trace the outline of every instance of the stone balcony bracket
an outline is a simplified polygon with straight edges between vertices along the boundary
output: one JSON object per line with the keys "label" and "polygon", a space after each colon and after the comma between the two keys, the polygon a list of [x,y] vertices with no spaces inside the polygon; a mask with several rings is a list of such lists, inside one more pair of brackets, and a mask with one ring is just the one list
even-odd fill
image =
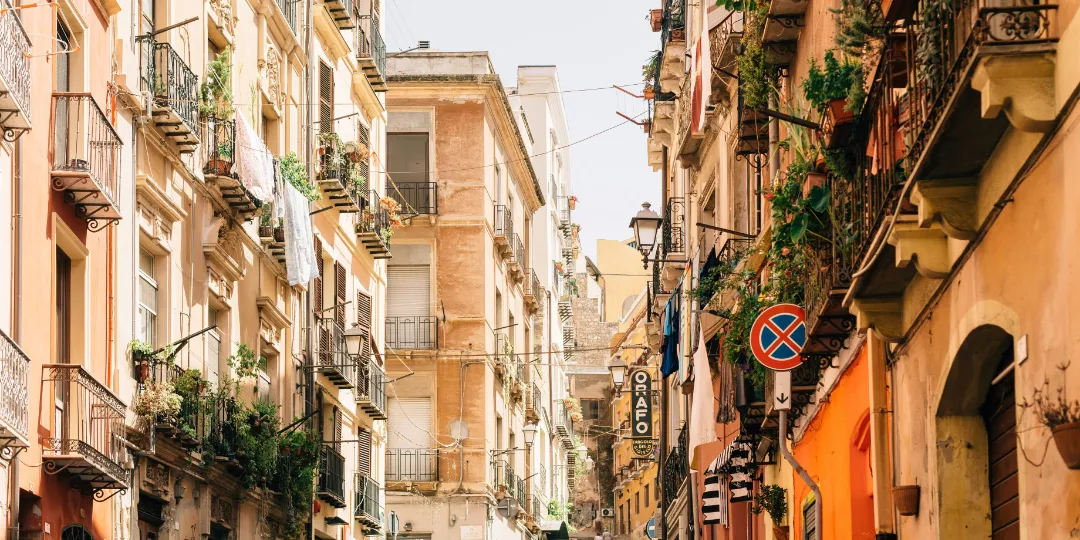
{"label": "stone balcony bracket", "polygon": [[660,72],[660,89],[665,93],[674,93],[679,91],[682,85],[686,73],[685,58],[685,42],[670,41],[664,49]]}
{"label": "stone balcony bracket", "polygon": [[915,182],[911,196],[911,201],[918,206],[918,226],[924,228],[930,228],[937,222],[949,238],[964,240],[972,240],[978,227],[976,213],[976,179],[972,178],[963,179],[935,180],[926,180]]}
{"label": "stone balcony bracket", "polygon": [[1044,133],[1050,129],[1056,112],[1054,85],[1055,61],[1053,54],[1032,55],[1015,54],[988,57],[977,65],[971,81],[972,88],[981,93],[981,111],[983,119],[993,119],[1003,112],[1015,128],[1027,132]]}
{"label": "stone balcony bracket", "polygon": [[904,268],[913,263],[918,273],[928,278],[941,279],[947,276],[951,268],[951,263],[949,258],[947,236],[939,223],[933,222],[927,228],[920,227],[916,221],[897,221],[887,241],[895,247],[897,268]]}
{"label": "stone balcony bracket", "polygon": [[873,329],[887,342],[897,342],[903,337],[902,308],[902,299],[898,297],[889,297],[885,298],[858,298],[853,300],[849,310],[855,315],[857,328],[861,330]]}

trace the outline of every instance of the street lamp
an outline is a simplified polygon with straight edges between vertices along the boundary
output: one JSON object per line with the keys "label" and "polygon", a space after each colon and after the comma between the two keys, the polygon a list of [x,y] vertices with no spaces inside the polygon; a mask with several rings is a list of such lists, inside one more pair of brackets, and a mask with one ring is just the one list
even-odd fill
{"label": "street lamp", "polygon": [[631,219],[630,226],[633,230],[636,243],[639,251],[646,257],[652,250],[656,242],[657,232],[663,220],[656,212],[652,211],[650,203],[644,202],[640,211]]}
{"label": "street lamp", "polygon": [[522,429],[525,444],[526,448],[530,448],[533,444],[536,433],[538,429],[536,423],[528,423],[523,426]]}
{"label": "street lamp", "polygon": [[612,384],[615,390],[616,394],[621,394],[621,389],[625,383],[625,378],[627,370],[626,364],[620,359],[610,361],[608,368],[611,374]]}
{"label": "street lamp", "polygon": [[363,361],[360,357],[363,347],[363,341],[367,336],[367,332],[358,326],[354,326],[344,332],[345,341],[347,354],[358,361],[358,363]]}

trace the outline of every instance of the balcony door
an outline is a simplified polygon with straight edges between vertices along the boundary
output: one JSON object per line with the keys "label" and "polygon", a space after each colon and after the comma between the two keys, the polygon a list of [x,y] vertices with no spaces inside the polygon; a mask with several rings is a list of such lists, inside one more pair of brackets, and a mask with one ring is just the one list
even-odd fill
{"label": "balcony door", "polygon": [[388,424],[386,474],[388,481],[422,481],[433,476],[432,464],[430,460],[431,437],[427,434],[432,422],[432,407],[430,398],[397,398],[391,397],[387,399]]}
{"label": "balcony door", "polygon": [[[63,364],[71,364],[71,344],[72,284],[71,279],[72,261],[62,249],[57,247],[55,257],[55,303],[54,307],[55,323],[55,335],[56,363]],[[70,381],[62,377],[55,385],[54,396],[54,439],[67,440],[69,431],[67,410],[71,392]]]}
{"label": "balcony door", "polygon": [[[70,102],[66,100],[57,100],[55,103],[53,136],[54,140],[54,165],[66,166],[69,161],[69,133]],[[71,92],[71,54],[58,54],[53,57],[55,63],[54,80],[54,92],[59,93]],[[57,46],[66,49],[71,48],[71,35],[65,26],[58,19],[56,31]]]}
{"label": "balcony door", "polygon": [[433,338],[429,329],[430,305],[430,264],[402,264],[388,266],[387,279],[387,347],[394,349],[418,349],[429,348]]}

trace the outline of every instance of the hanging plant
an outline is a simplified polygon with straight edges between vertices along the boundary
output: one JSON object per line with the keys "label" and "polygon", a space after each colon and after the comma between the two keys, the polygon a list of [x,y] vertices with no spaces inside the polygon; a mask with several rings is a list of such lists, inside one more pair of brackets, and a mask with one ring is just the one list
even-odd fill
{"label": "hanging plant", "polygon": [[176,393],[172,384],[149,381],[144,386],[141,392],[136,395],[132,403],[132,411],[138,416],[151,423],[175,423],[181,410],[182,398]]}
{"label": "hanging plant", "polygon": [[[1048,377],[1040,386],[1036,387],[1031,398],[1019,404],[1024,410],[1031,409],[1037,421],[1051,431],[1053,439],[1063,460],[1069,469],[1080,470],[1080,400],[1070,400],[1067,395],[1066,387],[1064,381],[1056,391],[1051,390]],[[1061,373],[1061,381],[1067,380],[1065,376],[1068,364],[1057,367]]]}
{"label": "hanging plant", "polygon": [[770,96],[776,94],[777,83],[776,78],[777,72],[769,63],[761,39],[765,19],[767,16],[768,4],[755,5],[752,9],[748,7],[741,53],[737,57],[740,89],[744,107],[756,110],[768,108]]}
{"label": "hanging plant", "polygon": [[304,197],[310,201],[318,200],[320,196],[318,187],[311,183],[307,177],[306,168],[295,152],[291,152],[280,158],[278,165],[280,173],[285,180],[299,191]]}

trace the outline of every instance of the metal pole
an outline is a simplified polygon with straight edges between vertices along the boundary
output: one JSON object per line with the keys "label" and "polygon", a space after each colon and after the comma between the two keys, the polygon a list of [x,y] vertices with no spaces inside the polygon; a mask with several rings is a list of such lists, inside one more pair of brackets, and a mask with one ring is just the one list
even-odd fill
{"label": "metal pole", "polygon": [[796,460],[787,447],[787,410],[781,409],[779,413],[780,431],[778,443],[782,454],[784,458],[792,467],[809,487],[815,496],[815,540],[822,540],[822,498],[819,486],[815,483],[806,471]]}

